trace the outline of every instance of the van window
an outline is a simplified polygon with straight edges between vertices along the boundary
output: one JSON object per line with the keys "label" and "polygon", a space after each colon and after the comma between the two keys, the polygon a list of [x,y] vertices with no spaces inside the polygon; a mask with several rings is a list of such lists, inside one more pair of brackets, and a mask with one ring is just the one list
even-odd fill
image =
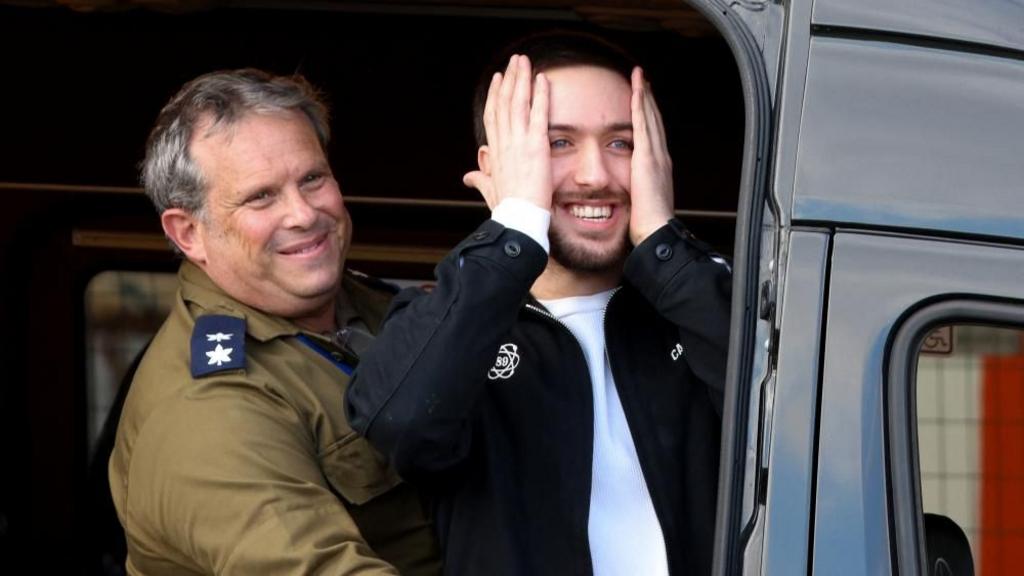
{"label": "van window", "polygon": [[177,277],[172,273],[117,271],[105,271],[94,276],[86,287],[84,297],[86,365],[86,390],[89,461],[91,460],[106,419],[128,367],[164,321],[172,305],[177,288]]}
{"label": "van window", "polygon": [[[966,537],[977,573],[988,576],[1017,573],[1024,559],[1024,385],[1024,329],[962,324],[946,324],[930,331],[923,339],[918,351],[916,379],[916,414],[921,500],[927,531],[933,514],[943,516],[955,522]],[[929,549],[929,558],[937,551]],[[926,545],[937,546],[931,539]]]}

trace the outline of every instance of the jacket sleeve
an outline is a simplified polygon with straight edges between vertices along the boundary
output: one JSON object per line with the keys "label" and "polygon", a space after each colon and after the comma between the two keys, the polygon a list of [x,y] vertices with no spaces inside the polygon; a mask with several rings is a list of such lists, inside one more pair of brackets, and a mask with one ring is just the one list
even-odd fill
{"label": "jacket sleeve", "polygon": [[430,293],[416,289],[399,293],[372,348],[362,358],[347,392],[346,403],[350,425],[384,453],[401,476],[410,480],[422,480],[434,474],[448,472],[464,460],[470,448],[470,424],[472,411],[486,382],[485,373],[493,365],[501,339],[512,328],[533,283],[546,266],[547,256],[541,246],[524,234],[489,220],[445,257],[435,270],[436,285]]}
{"label": "jacket sleeve", "polygon": [[688,364],[694,373],[707,387],[713,403],[720,415],[722,411],[729,336],[731,296],[731,269],[728,263],[707,245],[694,237],[679,220],[673,219],[638,245],[627,259],[624,271],[625,280],[638,289],[660,314],[678,327]]}

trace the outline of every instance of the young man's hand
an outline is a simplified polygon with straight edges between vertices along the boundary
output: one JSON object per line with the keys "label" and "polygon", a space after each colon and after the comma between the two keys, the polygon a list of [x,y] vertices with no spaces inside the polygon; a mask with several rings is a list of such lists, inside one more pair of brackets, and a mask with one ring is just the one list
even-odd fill
{"label": "young man's hand", "polygon": [[645,80],[641,68],[635,67],[631,75],[632,97],[631,103],[634,144],[631,166],[631,205],[629,235],[634,246],[638,245],[652,233],[667,223],[674,216],[674,199],[672,173],[672,162],[668,151],[662,119],[649,85]]}
{"label": "young man's hand", "polygon": [[466,185],[478,189],[492,211],[505,198],[520,198],[547,210],[551,210],[552,186],[548,132],[548,81],[542,73],[533,78],[530,63],[526,56],[513,55],[504,75],[496,72],[490,84],[483,116],[488,143],[481,147],[478,153],[479,170],[467,173],[463,180]]}

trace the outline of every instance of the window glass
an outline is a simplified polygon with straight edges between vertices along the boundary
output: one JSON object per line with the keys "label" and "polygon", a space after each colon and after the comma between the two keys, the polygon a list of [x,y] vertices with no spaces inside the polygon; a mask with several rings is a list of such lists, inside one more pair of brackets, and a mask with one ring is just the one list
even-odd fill
{"label": "window glass", "polygon": [[921,488],[924,513],[939,514],[952,519],[965,533],[969,542],[977,573],[986,575],[1017,574],[1024,563],[1024,331],[987,326],[953,325],[937,328],[925,338],[918,358],[917,377],[917,409]]}
{"label": "window glass", "polygon": [[94,276],[85,289],[86,396],[89,456],[90,461],[100,434],[126,371],[142,348],[156,332],[166,317],[172,305],[177,288],[176,274],[171,273],[107,271]]}

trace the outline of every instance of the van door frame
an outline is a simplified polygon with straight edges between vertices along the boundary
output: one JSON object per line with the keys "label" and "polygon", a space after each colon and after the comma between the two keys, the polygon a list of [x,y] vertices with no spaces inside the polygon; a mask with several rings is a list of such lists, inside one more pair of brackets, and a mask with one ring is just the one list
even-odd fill
{"label": "van door frame", "polygon": [[743,165],[741,173],[733,258],[734,262],[729,351],[724,400],[714,562],[713,574],[732,574],[742,565],[743,544],[741,534],[747,530],[748,519],[743,518],[744,460],[747,444],[751,382],[757,345],[756,338],[761,306],[773,306],[773,301],[759,301],[762,285],[760,269],[762,250],[762,229],[766,217],[770,218],[776,235],[773,244],[777,246],[780,213],[776,204],[767,201],[768,153],[771,137],[771,92],[762,52],[743,18],[722,0],[690,0],[690,5],[710,21],[727,43],[735,59],[743,94],[745,121],[743,145]]}

